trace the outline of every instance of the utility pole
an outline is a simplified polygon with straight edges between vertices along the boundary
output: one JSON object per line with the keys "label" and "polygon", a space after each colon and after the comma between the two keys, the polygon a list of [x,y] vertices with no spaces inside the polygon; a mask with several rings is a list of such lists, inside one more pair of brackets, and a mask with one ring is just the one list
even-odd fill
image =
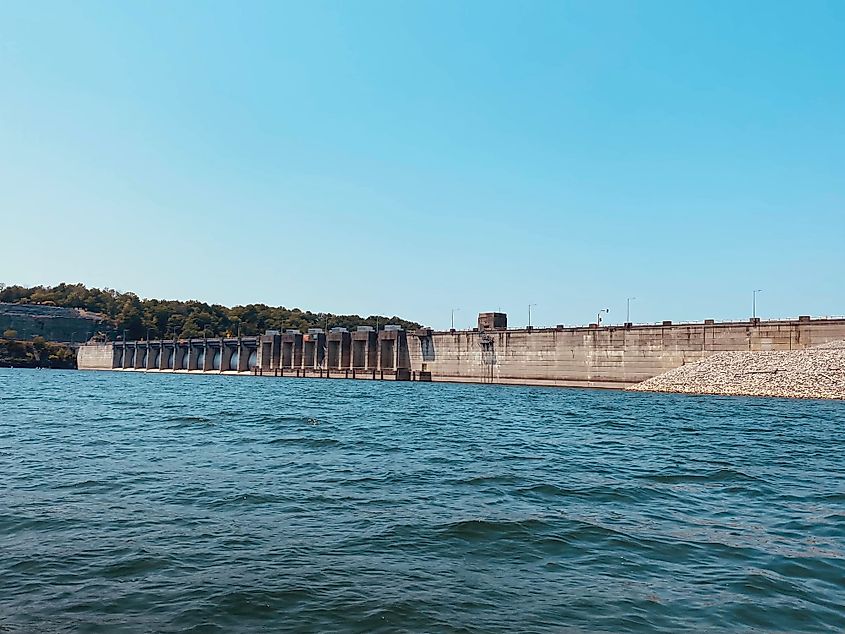
{"label": "utility pole", "polygon": [[630,301],[638,299],[635,297],[627,297],[626,323],[630,323]]}
{"label": "utility pole", "polygon": [[756,297],[757,293],[762,292],[762,289],[757,289],[753,291],[752,316],[753,317],[751,318],[756,319]]}
{"label": "utility pole", "polygon": [[455,312],[459,311],[461,309],[459,308],[452,308],[451,311],[451,329],[454,330],[454,316]]}
{"label": "utility pole", "polygon": [[531,302],[528,306],[528,325],[529,329],[532,326],[531,321],[531,311],[532,307],[536,307],[538,305],[535,303],[531,304]]}

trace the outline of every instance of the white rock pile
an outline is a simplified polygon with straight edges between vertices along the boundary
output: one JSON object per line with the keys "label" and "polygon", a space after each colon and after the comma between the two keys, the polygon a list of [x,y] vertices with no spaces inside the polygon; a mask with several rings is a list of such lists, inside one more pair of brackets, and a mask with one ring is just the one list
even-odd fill
{"label": "white rock pile", "polygon": [[729,352],[718,353],[701,361],[683,366],[647,380],[627,389],[638,391],[807,398],[845,399],[845,341],[835,341],[815,347],[794,351]]}

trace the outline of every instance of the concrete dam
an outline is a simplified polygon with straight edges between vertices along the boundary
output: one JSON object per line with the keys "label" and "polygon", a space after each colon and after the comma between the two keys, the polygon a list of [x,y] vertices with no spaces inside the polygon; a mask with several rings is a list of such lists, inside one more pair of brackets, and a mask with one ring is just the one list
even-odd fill
{"label": "concrete dam", "polygon": [[845,338],[845,319],[813,319],[806,315],[793,320],[718,322],[709,319],[700,323],[641,325],[562,327],[509,329],[504,313],[480,313],[477,329],[438,331],[425,328],[412,331],[389,325],[377,332],[370,327],[358,327],[353,333],[344,328],[310,329],[306,334],[298,331],[267,331],[264,335],[233,338],[214,338],[88,343],[79,348],[78,368],[90,370],[241,374],[280,377],[301,377],[417,381],[440,381],[585,387],[624,388],[719,352],[800,350]]}

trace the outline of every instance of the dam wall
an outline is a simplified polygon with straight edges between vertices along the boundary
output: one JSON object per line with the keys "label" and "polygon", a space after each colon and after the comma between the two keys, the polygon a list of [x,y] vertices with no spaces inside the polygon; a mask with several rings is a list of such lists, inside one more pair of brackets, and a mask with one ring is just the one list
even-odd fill
{"label": "dam wall", "polygon": [[730,322],[681,324],[602,326],[507,329],[504,314],[481,314],[478,328],[466,331],[435,331],[423,328],[409,333],[394,325],[377,332],[365,326],[352,333],[344,329],[275,332],[253,337],[101,343],[90,343],[80,347],[77,361],[79,369],[250,374],[273,376],[469,382],[485,383],[624,388],[719,352],[800,350],[845,338],[845,319],[813,319],[806,317],[790,320]]}
{"label": "dam wall", "polygon": [[691,324],[632,325],[600,327],[554,328],[509,330],[503,329],[444,332],[417,331],[409,348],[412,371],[430,372],[433,380],[590,387],[627,387],[670,370],[723,351],[798,350],[832,341],[845,339],[845,319],[801,319],[779,321],[711,322]]}
{"label": "dam wall", "polygon": [[252,374],[278,376],[411,380],[407,335],[400,327],[387,326],[383,331],[376,332],[370,327],[361,327],[351,334],[346,328],[335,328],[328,332],[315,328],[304,334],[298,331],[270,331],[264,335],[233,338],[215,338],[135,341],[100,343],[90,342],[80,347],[77,357],[77,368],[84,370],[102,370]]}
{"label": "dam wall", "polygon": [[81,369],[102,370],[109,370],[114,369],[114,345],[109,343],[97,344],[89,343],[79,347],[77,354],[77,367]]}

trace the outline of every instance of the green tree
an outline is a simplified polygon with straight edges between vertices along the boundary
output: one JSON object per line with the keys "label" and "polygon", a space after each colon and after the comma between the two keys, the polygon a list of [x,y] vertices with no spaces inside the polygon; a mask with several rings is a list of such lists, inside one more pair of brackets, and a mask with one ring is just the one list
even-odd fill
{"label": "green tree", "polygon": [[103,331],[109,336],[121,335],[125,328],[129,339],[141,339],[146,337],[148,330],[151,337],[214,337],[237,333],[239,323],[243,335],[261,334],[268,329],[297,329],[303,331],[311,327],[340,326],[352,328],[358,325],[383,326],[388,323],[397,324],[409,329],[420,327],[417,323],[394,317],[371,315],[365,318],[357,315],[336,315],[302,310],[298,308],[289,309],[283,306],[273,307],[263,304],[251,304],[229,308],[218,304],[210,305],[204,302],[149,299],[142,300],[133,293],[122,293],[110,288],[88,288],[82,284],[62,284],[53,287],[8,285],[0,285],[0,302],[19,303],[49,303],[57,306],[83,309],[105,316]]}
{"label": "green tree", "polygon": [[117,329],[121,331],[125,330],[127,339],[141,339],[145,334],[140,302],[137,296],[132,296],[126,298],[120,311],[117,316]]}

